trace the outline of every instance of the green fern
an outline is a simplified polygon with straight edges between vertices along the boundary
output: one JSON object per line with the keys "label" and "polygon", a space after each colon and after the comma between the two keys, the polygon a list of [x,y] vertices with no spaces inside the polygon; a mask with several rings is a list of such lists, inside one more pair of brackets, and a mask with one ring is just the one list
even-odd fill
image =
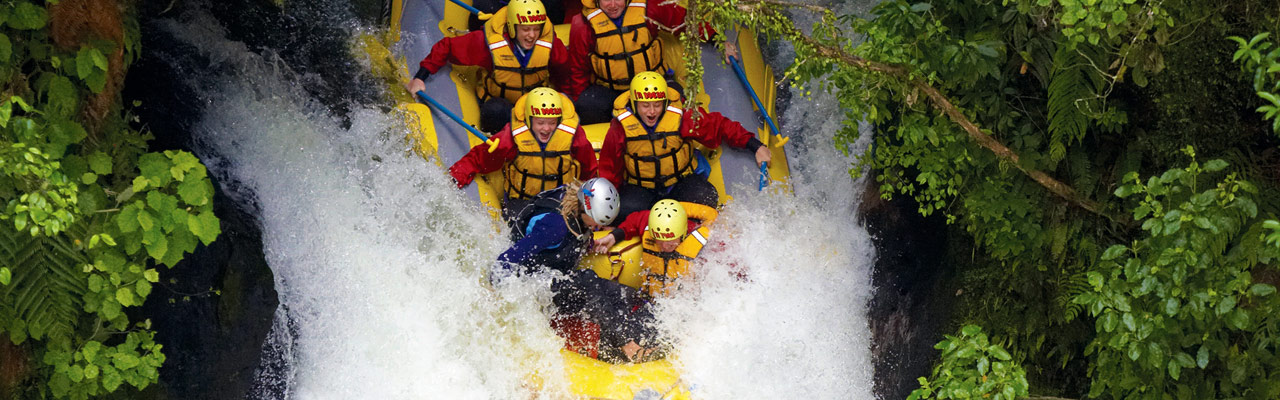
{"label": "green fern", "polygon": [[0,315],[6,322],[0,323],[0,331],[7,331],[13,343],[20,343],[29,338],[39,340],[46,337],[55,338],[70,338],[75,333],[75,324],[83,313],[81,299],[87,289],[86,277],[83,266],[89,263],[83,252],[76,250],[72,237],[79,236],[85,228],[79,223],[56,237],[32,236],[26,232],[18,232],[7,224],[0,225],[0,265],[7,265],[14,275],[11,284],[0,288]]}
{"label": "green fern", "polygon": [[1083,138],[1089,126],[1092,110],[1097,102],[1101,81],[1086,54],[1087,46],[1074,47],[1060,46],[1055,53],[1053,61],[1054,66],[1048,89],[1048,130],[1050,135],[1049,162],[1054,165],[1066,156],[1066,146]]}

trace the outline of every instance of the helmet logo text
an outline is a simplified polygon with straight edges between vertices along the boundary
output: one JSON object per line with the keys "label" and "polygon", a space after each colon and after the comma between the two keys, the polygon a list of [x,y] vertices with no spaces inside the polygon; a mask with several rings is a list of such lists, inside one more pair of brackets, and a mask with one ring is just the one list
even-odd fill
{"label": "helmet logo text", "polygon": [[517,24],[531,24],[542,23],[546,21],[547,19],[546,15],[517,15]]}
{"label": "helmet logo text", "polygon": [[633,93],[639,97],[637,100],[660,100],[665,99],[665,93],[655,92],[637,92]]}

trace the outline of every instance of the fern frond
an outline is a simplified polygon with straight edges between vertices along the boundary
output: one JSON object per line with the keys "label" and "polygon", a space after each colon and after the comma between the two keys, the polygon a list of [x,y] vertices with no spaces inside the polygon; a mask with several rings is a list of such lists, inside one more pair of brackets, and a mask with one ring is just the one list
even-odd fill
{"label": "fern frond", "polygon": [[[1054,165],[1066,156],[1066,146],[1082,139],[1087,131],[1090,121],[1090,108],[1097,99],[1097,89],[1100,82],[1096,72],[1086,57],[1076,50],[1065,46],[1060,46],[1055,53],[1053,61],[1054,67],[1048,87],[1048,130],[1050,135],[1049,146],[1049,162]],[[1085,45],[1078,48],[1084,49]]]}
{"label": "fern frond", "polygon": [[0,304],[10,309],[12,316],[21,320],[25,331],[14,336],[38,339],[46,337],[71,337],[83,312],[82,297],[87,290],[87,275],[82,268],[88,261],[84,253],[76,250],[71,238],[83,235],[84,226],[80,224],[56,237],[32,236],[28,233],[15,230],[7,223],[0,226],[0,265],[6,265],[12,270],[13,276],[11,284],[0,288]]}
{"label": "fern frond", "polygon": [[1057,288],[1057,296],[1055,296],[1055,303],[1056,307],[1062,310],[1064,321],[1068,322],[1072,321],[1084,311],[1084,305],[1072,302],[1078,296],[1084,293],[1093,290],[1088,281],[1084,270],[1070,274],[1059,274],[1056,284]]}

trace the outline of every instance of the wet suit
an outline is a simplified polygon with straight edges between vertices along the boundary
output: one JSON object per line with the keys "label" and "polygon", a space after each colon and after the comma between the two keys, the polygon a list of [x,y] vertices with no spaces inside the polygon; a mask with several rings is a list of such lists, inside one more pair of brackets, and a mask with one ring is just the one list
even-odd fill
{"label": "wet suit", "polygon": [[564,186],[541,193],[517,216],[517,229],[513,230],[514,244],[499,256],[494,275],[508,275],[518,272],[527,274],[546,268],[566,274],[552,282],[553,302],[559,315],[585,314],[590,321],[600,325],[602,357],[607,359],[620,352],[619,348],[630,340],[643,344],[651,343],[657,332],[646,323],[654,318],[645,305],[645,299],[638,290],[613,281],[600,278],[593,271],[577,269],[577,264],[590,240],[588,235],[575,235],[574,232],[590,233],[579,220],[567,221],[558,211],[560,200],[565,194]]}

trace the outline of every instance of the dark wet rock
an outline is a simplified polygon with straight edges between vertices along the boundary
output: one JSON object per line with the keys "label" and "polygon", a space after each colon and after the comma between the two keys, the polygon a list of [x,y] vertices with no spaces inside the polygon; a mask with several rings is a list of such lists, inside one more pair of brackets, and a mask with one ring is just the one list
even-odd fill
{"label": "dark wet rock", "polygon": [[160,371],[160,396],[176,399],[242,399],[252,386],[264,342],[270,330],[278,301],[272,273],[263,256],[260,232],[253,217],[219,192],[215,197],[215,212],[221,220],[223,234],[209,246],[201,246],[172,269],[161,267],[161,280],[136,319],[150,318],[167,359]]}
{"label": "dark wet rock", "polygon": [[877,258],[873,272],[873,281],[876,291],[869,307],[868,318],[873,337],[872,352],[875,369],[875,394],[880,399],[904,399],[918,386],[917,377],[928,376],[939,355],[932,346],[943,338],[941,329],[949,318],[953,296],[945,292],[953,290],[948,283],[954,272],[953,266],[945,260],[947,228],[943,217],[936,215],[927,218],[920,216],[915,202],[900,195],[892,201],[881,200],[873,187],[865,192],[860,211],[876,246]]}

